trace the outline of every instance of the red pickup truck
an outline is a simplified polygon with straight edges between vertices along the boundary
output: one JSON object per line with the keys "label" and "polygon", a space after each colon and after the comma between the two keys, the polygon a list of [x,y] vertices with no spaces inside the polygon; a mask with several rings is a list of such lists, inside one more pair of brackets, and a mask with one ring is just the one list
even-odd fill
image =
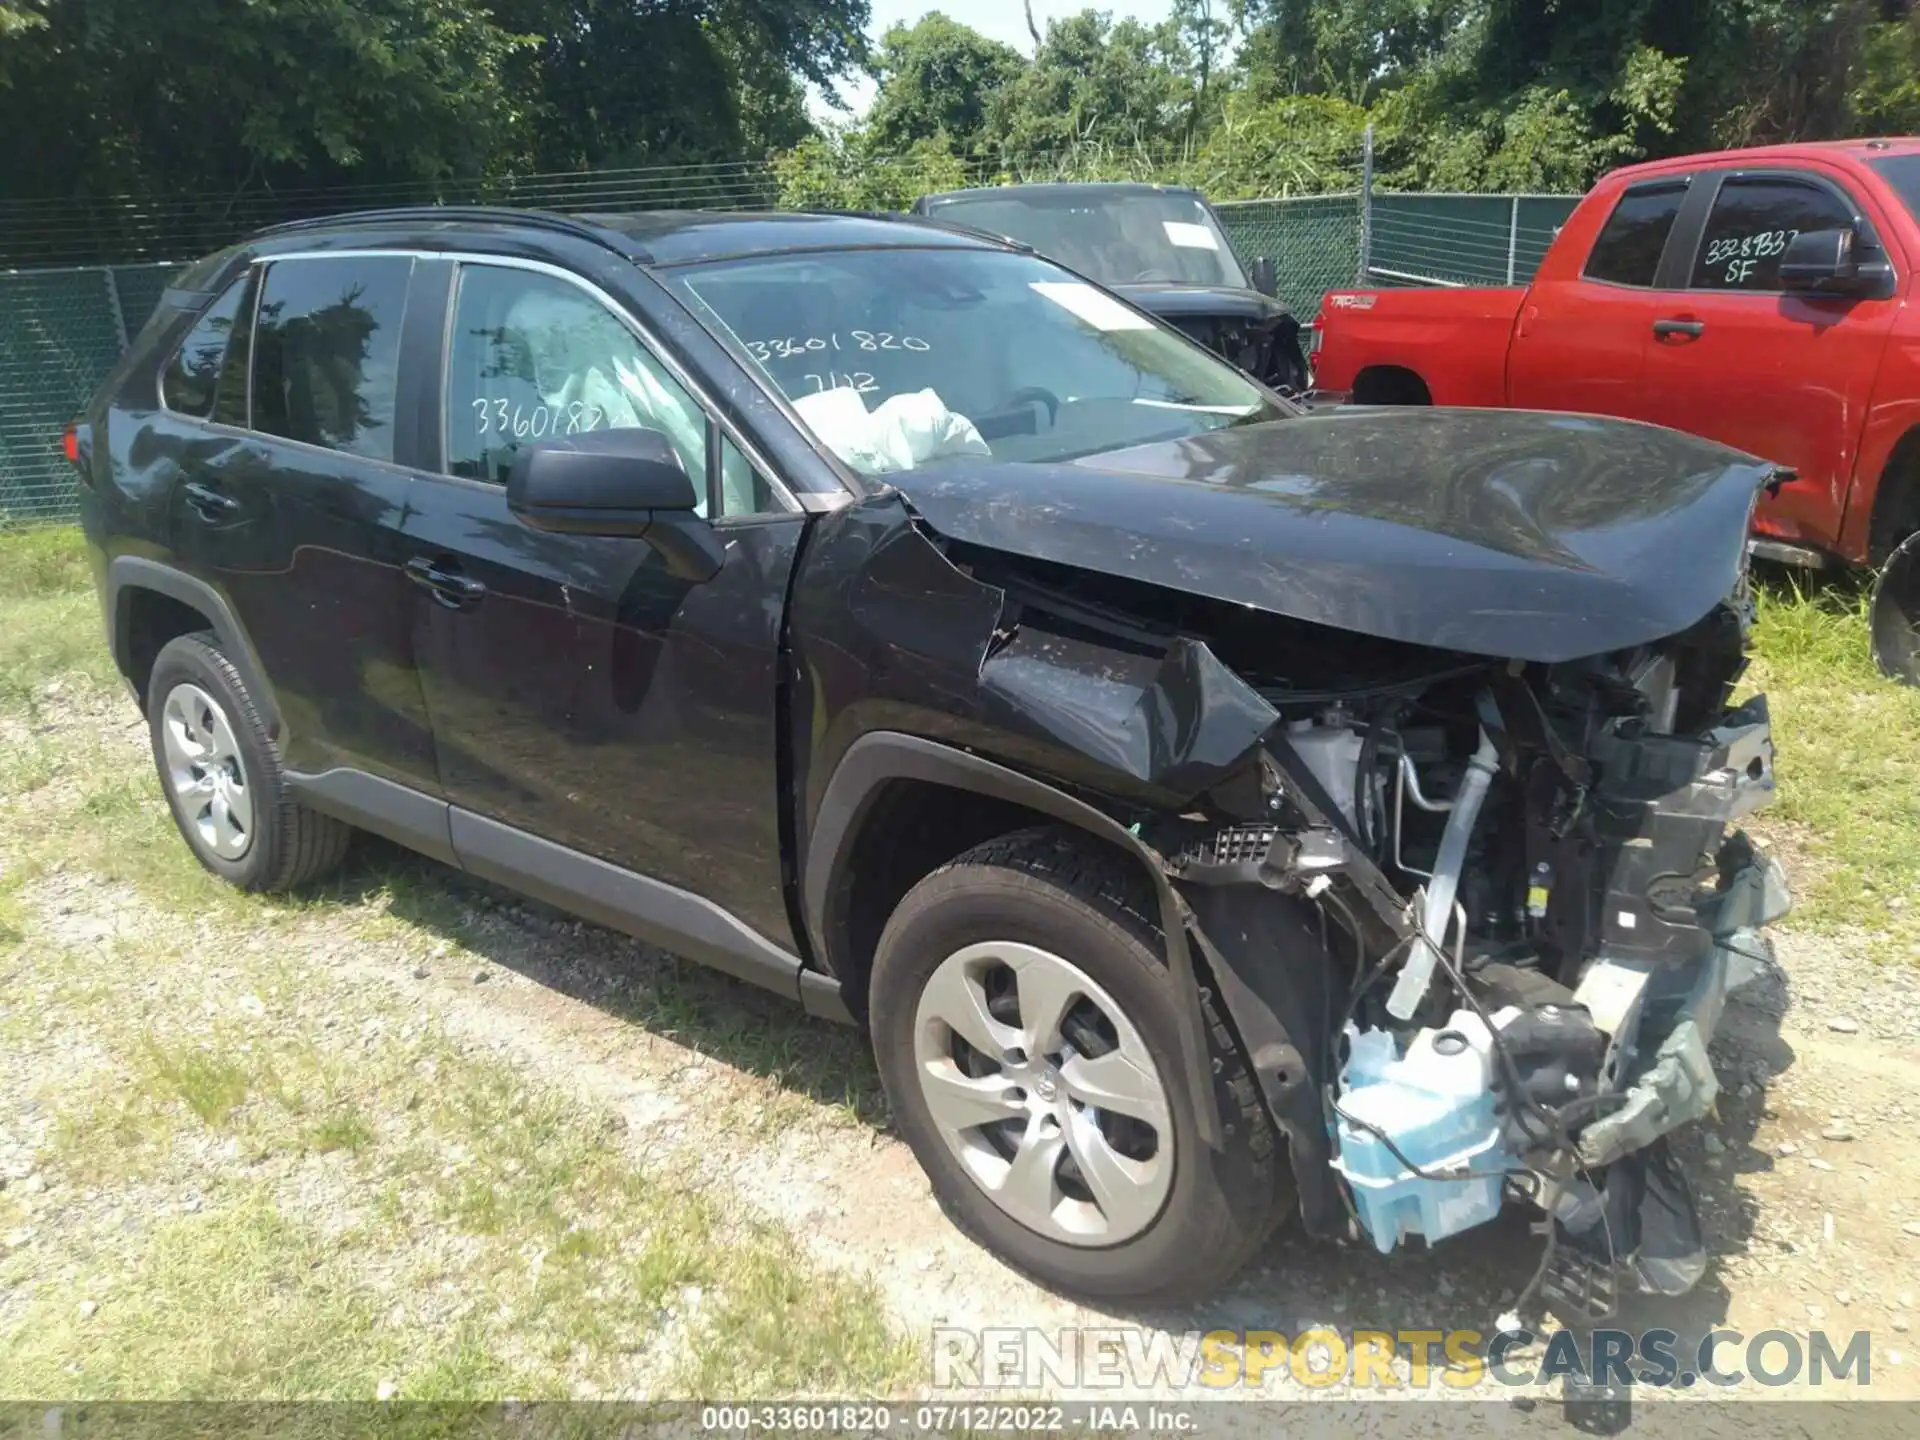
{"label": "red pickup truck", "polygon": [[[1327,294],[1320,318],[1314,381],[1319,392],[1358,403],[1494,406],[1586,412],[1643,420],[1708,436],[1792,469],[1793,476],[1762,501],[1755,519],[1755,553],[1788,563],[1882,565],[1920,526],[1920,317],[1911,305],[1920,264],[1920,137],[1767,147],[1665,160],[1620,169],[1603,178],[1569,217],[1528,288],[1342,290]],[[1903,637],[1874,637],[1883,662],[1913,674],[1912,606],[1902,605]]]}

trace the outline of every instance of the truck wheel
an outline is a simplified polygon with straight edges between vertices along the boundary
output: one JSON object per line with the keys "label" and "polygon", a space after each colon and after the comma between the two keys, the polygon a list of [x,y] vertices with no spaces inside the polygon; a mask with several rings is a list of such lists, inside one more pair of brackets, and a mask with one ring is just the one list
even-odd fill
{"label": "truck wheel", "polygon": [[210,634],[192,634],[171,640],[156,657],[149,682],[147,707],[153,756],[176,824],[195,855],[208,870],[244,890],[259,892],[292,889],[334,868],[344,856],[352,831],[346,824],[298,805],[287,790],[277,745],[268,734],[238,674]]}
{"label": "truck wheel", "polygon": [[919,882],[898,905],[879,942],[871,984],[870,1019],[880,1071],[898,1124],[950,1220],[971,1238],[1045,1286],[1094,1301],[1179,1301],[1213,1291],[1236,1273],[1271,1231],[1290,1197],[1276,1136],[1246,1063],[1206,991],[1214,1092],[1202,1098],[1219,1109],[1226,1146],[1216,1153],[1200,1143],[1179,1047],[1176,996],[1146,879],[1119,857],[1069,831],[1045,828],[1002,837],[972,849]]}
{"label": "truck wheel", "polygon": [[1896,548],[1875,580],[1870,607],[1870,633],[1874,658],[1884,674],[1909,685],[1920,685],[1920,534],[1914,534]]}

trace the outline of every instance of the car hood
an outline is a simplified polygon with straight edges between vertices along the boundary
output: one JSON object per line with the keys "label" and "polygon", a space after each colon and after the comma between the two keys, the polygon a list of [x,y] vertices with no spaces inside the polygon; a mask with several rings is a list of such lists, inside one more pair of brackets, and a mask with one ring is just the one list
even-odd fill
{"label": "car hood", "polygon": [[1281,301],[1250,289],[1165,282],[1144,282],[1110,286],[1114,292],[1150,314],[1167,319],[1206,317],[1240,320],[1264,321],[1287,315],[1291,312]]}
{"label": "car hood", "polygon": [[954,459],[889,477],[929,527],[952,540],[1246,605],[1283,616],[1409,643],[1528,661],[1555,662],[1626,648],[1681,631],[1708,614],[1739,582],[1750,509],[1774,467],[1711,442],[1631,421],[1507,411],[1347,408],[1044,465]]}

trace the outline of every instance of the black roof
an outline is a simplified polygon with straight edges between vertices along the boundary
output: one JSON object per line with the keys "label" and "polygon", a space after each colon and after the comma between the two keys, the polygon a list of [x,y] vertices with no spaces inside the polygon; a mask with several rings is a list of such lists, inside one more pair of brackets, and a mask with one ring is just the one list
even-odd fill
{"label": "black roof", "polygon": [[291,222],[259,232],[260,237],[319,234],[371,226],[421,226],[439,233],[471,227],[558,232],[612,246],[642,264],[671,266],[721,259],[802,251],[890,248],[1006,248],[988,237],[956,231],[906,215],[802,212],[655,211],[567,216],[544,211],[484,206],[424,206],[348,213]]}
{"label": "black roof", "polygon": [[650,263],[670,266],[732,257],[797,251],[890,248],[1002,248],[984,237],[960,233],[907,216],[809,212],[648,211],[625,215],[582,216],[632,239],[646,252]]}
{"label": "black roof", "polygon": [[1109,197],[1164,195],[1200,196],[1196,187],[1138,182],[1040,182],[968,188],[930,194],[919,198],[918,205],[942,204],[959,201],[990,199],[1031,199],[1038,202]]}

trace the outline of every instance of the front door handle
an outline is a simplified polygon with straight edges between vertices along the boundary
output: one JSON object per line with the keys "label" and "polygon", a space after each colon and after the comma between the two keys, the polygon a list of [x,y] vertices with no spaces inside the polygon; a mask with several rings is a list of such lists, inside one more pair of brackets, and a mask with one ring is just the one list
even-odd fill
{"label": "front door handle", "polygon": [[212,487],[196,482],[189,482],[183,488],[186,502],[203,520],[214,522],[229,516],[239,509],[239,502]]}
{"label": "front door handle", "polygon": [[1671,319],[1661,319],[1653,322],[1652,330],[1656,338],[1665,339],[1672,337],[1699,338],[1705,331],[1705,322],[1697,320]]}
{"label": "front door handle", "polygon": [[481,582],[464,576],[440,563],[420,556],[406,562],[404,569],[410,581],[427,592],[439,603],[451,609],[467,609],[478,603],[486,595],[486,586]]}

